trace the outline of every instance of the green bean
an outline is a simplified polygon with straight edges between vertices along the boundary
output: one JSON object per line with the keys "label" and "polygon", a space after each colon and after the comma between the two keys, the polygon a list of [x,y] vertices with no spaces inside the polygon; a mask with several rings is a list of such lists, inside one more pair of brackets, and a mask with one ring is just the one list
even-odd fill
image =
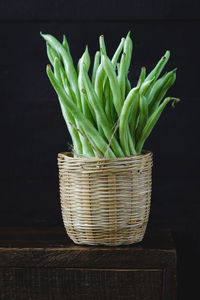
{"label": "green bean", "polygon": [[70,53],[69,45],[65,34],[63,34],[63,40],[62,44],[65,48],[68,53]]}
{"label": "green bean", "polygon": [[131,89],[131,85],[129,80],[127,76],[126,81],[126,91],[125,96],[126,98]]}
{"label": "green bean", "polygon": [[[122,38],[120,43],[112,58],[111,62],[112,62],[114,69],[116,68],[117,61],[121,52],[122,51],[125,39],[126,38]],[[108,104],[106,100],[105,103],[105,107],[107,107],[107,109],[110,105],[111,114],[114,115],[113,106],[110,100],[109,99],[109,103]],[[104,75],[104,82],[103,84],[107,89],[109,85],[107,82],[108,80],[107,76]],[[106,53],[105,45],[105,43],[104,46],[101,48],[105,49],[102,51]],[[122,80],[123,82],[123,79]],[[126,85],[126,82],[125,83]]]}
{"label": "green bean", "polygon": [[[66,91],[69,96],[74,103],[76,103],[76,98],[73,92],[73,91],[68,84],[67,79],[65,76],[63,67],[62,66],[60,59],[57,57],[55,57],[54,60],[54,67],[55,77],[57,80]],[[76,134],[78,134],[80,142],[79,144],[79,148],[77,152],[80,153],[80,154],[85,152],[85,151],[83,152],[85,141],[81,135],[76,130]],[[75,121],[72,115],[69,122],[74,121],[72,122],[77,124],[75,125],[79,128],[80,127],[76,119]],[[62,110],[63,105],[61,101],[60,100],[61,108]],[[89,155],[92,155],[92,152],[88,150]],[[71,125],[70,127],[69,125],[68,128],[72,129]],[[75,130],[73,127],[73,131]],[[87,144],[86,147],[87,149]]]}
{"label": "green bean", "polygon": [[[67,126],[70,134],[72,138],[72,140],[74,147],[75,152],[80,153],[82,153],[82,145],[80,139],[79,133],[72,127],[68,124],[70,123],[68,122],[75,123],[75,121],[72,115],[69,111],[66,111],[62,102],[59,98],[62,114]],[[55,76],[56,80],[59,81],[60,85],[62,86],[64,86],[60,72],[60,61],[58,57],[56,57],[55,56],[53,66],[54,64]],[[62,82],[62,85],[61,84]]]}
{"label": "green bean", "polygon": [[[92,148],[87,141],[85,137],[86,136],[88,135],[84,132],[84,130],[82,126],[81,127],[80,121],[75,120],[76,124],[76,127],[79,129],[82,134],[79,134],[82,145],[82,153],[87,156],[89,157],[94,156],[95,156],[95,154]],[[83,137],[82,135],[83,133]]]}
{"label": "green bean", "polygon": [[130,124],[129,123],[130,130],[134,144],[134,146],[136,142],[135,139],[135,132],[138,121],[139,111],[139,101],[140,97],[139,96],[135,98],[132,105],[130,112],[131,117],[131,121],[129,122]]}
{"label": "green bean", "polygon": [[[50,45],[46,42],[47,54],[49,60],[53,67],[54,61],[55,56],[58,56],[55,50],[52,49]],[[54,50],[54,54],[53,52]]]}
{"label": "green bean", "polygon": [[77,153],[81,154],[82,152],[82,145],[80,139],[79,134],[72,126],[71,127],[69,123],[70,121],[73,125],[75,122],[73,115],[68,111],[66,111],[65,107],[62,103],[60,98],[58,95],[58,97],[60,104],[62,114],[67,126],[69,132],[71,137],[75,153]]}
{"label": "green bean", "polygon": [[124,45],[124,51],[126,54],[126,74],[128,74],[129,69],[131,61],[132,55],[132,47],[133,49],[132,41],[130,37],[130,31],[129,31],[125,40]]}
{"label": "green bean", "polygon": [[153,79],[145,81],[141,84],[140,89],[140,93],[145,96],[146,96],[151,89],[151,88],[155,82],[155,78],[151,78]]}
{"label": "green bean", "polygon": [[[59,83],[64,87],[63,83],[62,74],[61,76],[62,69],[60,60],[56,57],[55,56],[54,63],[55,76]],[[78,132],[80,140],[82,144],[82,153],[88,156],[94,156],[94,153],[90,145],[88,144],[86,139]],[[78,120],[75,120],[76,127],[84,134],[85,134],[83,129],[81,127]],[[75,95],[73,95],[73,90],[70,91],[70,87],[68,87],[69,93],[69,94],[73,100],[74,103],[76,103],[76,99],[74,99]],[[80,154],[80,149],[79,152]]]}
{"label": "green bean", "polygon": [[176,72],[173,72],[170,77],[167,81],[166,84],[165,82],[159,92],[150,104],[149,107],[149,114],[151,115],[154,111],[157,108],[164,97],[169,89],[174,83],[176,79]]}
{"label": "green bean", "polygon": [[121,52],[123,48],[125,40],[125,38],[122,38],[120,43],[114,54],[112,58],[112,63],[115,71],[117,63],[117,62],[119,58]]}
{"label": "green bean", "polygon": [[134,140],[132,137],[129,126],[128,127],[127,131],[128,135],[128,142],[130,155],[136,155],[135,145]]}
{"label": "green bean", "polygon": [[147,101],[150,106],[150,104],[153,100],[154,102],[154,100],[156,96],[159,92],[162,87],[163,83],[166,79],[166,77],[168,73],[165,73],[162,77],[157,80],[156,81],[154,84],[154,85],[151,90],[147,96]]}
{"label": "green bean", "polygon": [[97,69],[96,74],[95,80],[94,89],[99,99],[101,107],[103,108],[104,107],[103,94],[103,84],[105,76],[105,72],[103,68],[103,64],[101,63]]}
{"label": "green bean", "polygon": [[145,126],[148,119],[148,105],[145,97],[140,92],[139,108],[140,112],[139,114],[139,118],[135,134],[135,140],[137,141],[140,137],[142,131],[144,127]]}
{"label": "green bean", "polygon": [[146,73],[146,69],[147,68],[143,67],[142,66],[139,78],[137,85],[139,87],[140,89],[140,87],[144,81],[145,79]]}
{"label": "green bean", "polygon": [[[57,57],[55,57],[55,61],[53,65],[54,65],[54,69],[57,68],[57,71],[58,72],[60,73],[61,81],[61,85],[64,87],[65,91],[67,94],[74,102],[74,103],[78,102],[76,101],[76,97],[72,89],[69,84],[69,81],[68,80],[65,72],[61,62],[59,58]],[[58,64],[58,65],[56,68],[56,64]]]}
{"label": "green bean", "polygon": [[77,99],[76,101],[76,96],[74,92],[69,84],[68,80],[66,79],[68,78],[64,78],[64,88],[67,94],[68,96],[69,94],[69,96],[76,105]]}
{"label": "green bean", "polygon": [[80,60],[79,58],[76,69],[77,71],[77,76],[79,76],[80,66]]}
{"label": "green bean", "polygon": [[[98,67],[96,72],[96,76],[94,84],[94,88],[97,95],[100,101],[102,108],[103,108],[105,104],[103,102],[103,85],[105,84],[106,76],[105,72],[102,65],[102,61],[101,59],[101,63]],[[104,53],[106,56],[106,48],[105,44],[104,37],[102,34],[99,38],[100,49],[100,53]]]}
{"label": "green bean", "polygon": [[87,44],[86,46],[83,58],[84,63],[87,73],[89,71],[90,65],[90,57],[88,49],[88,48]]}
{"label": "green bean", "polygon": [[126,53],[122,53],[121,59],[120,62],[118,77],[119,84],[121,92],[121,96],[123,100],[125,97],[125,89],[126,85],[125,87],[126,79],[126,58],[127,60],[126,55]]}
{"label": "green bean", "polygon": [[128,76],[128,72],[130,65],[132,53],[132,41],[130,37],[130,30],[124,42],[124,51],[122,54],[118,71],[118,79],[120,87],[122,100],[124,100],[126,95],[126,89],[128,81],[127,74]]}
{"label": "green bean", "polygon": [[52,65],[55,67],[55,62],[57,65],[57,78],[60,82],[64,88],[69,97],[76,103],[76,97],[73,91],[70,86],[65,72],[58,54],[48,43],[46,43],[47,47],[47,54]]}
{"label": "green bean", "polygon": [[122,105],[122,101],[121,92],[117,77],[112,64],[109,58],[102,54],[102,61],[103,67],[108,77],[112,93],[113,97],[113,102],[118,115],[119,116],[121,112]]}
{"label": "green bean", "polygon": [[[108,119],[109,120],[111,120],[111,116],[110,105],[109,101],[104,102],[106,103],[105,106],[105,112]],[[106,99],[106,95],[105,93],[105,97]]]}
{"label": "green bean", "polygon": [[[128,128],[123,134],[123,138],[125,142],[124,146],[123,144],[122,147],[122,148],[124,152],[127,157],[131,155],[130,152],[129,145],[129,141]],[[120,142],[121,144],[121,139]]]}
{"label": "green bean", "polygon": [[167,97],[156,110],[150,117],[147,122],[144,128],[143,129],[142,133],[138,142],[136,146],[136,150],[138,154],[142,152],[141,151],[143,147],[145,141],[150,134],[158,120],[160,116],[166,105],[167,105],[169,101],[173,101],[173,106],[175,102],[179,102],[180,100],[180,99],[169,97]]}
{"label": "green bean", "polygon": [[54,60],[54,64],[53,62],[55,75],[56,78],[63,87],[64,87],[63,80],[63,76],[61,75],[62,69],[61,67],[60,69],[61,63],[58,57],[55,57]]}
{"label": "green bean", "polygon": [[132,50],[132,42],[130,38],[130,32],[129,32],[124,42],[124,51],[122,54],[119,67],[118,74],[118,79],[120,87],[122,100],[126,99],[125,98],[126,91],[127,77],[128,72],[131,60]]}
{"label": "green bean", "polygon": [[[145,69],[146,68],[142,67],[139,80],[137,86],[140,90],[140,95],[141,93],[144,97],[146,93],[150,88],[154,82],[154,77],[152,80],[144,81],[145,75]],[[132,110],[129,116],[129,124],[132,118]],[[132,131],[136,129],[133,127],[137,124],[134,123],[135,125],[133,126],[132,124],[131,132],[134,132]],[[132,108],[133,110],[133,107]]]}
{"label": "green bean", "polygon": [[94,87],[96,74],[100,61],[100,51],[97,51],[95,55],[93,67],[92,76],[92,83]]}
{"label": "green bean", "polygon": [[65,91],[70,98],[71,98],[74,103],[78,102],[77,101],[76,98],[76,96],[70,85],[66,75],[65,71],[59,58],[57,57],[55,57],[54,68],[55,70],[57,67],[57,74],[59,73],[61,74],[56,76],[58,77],[58,76],[60,77],[61,85],[64,87]]}
{"label": "green bean", "polygon": [[73,91],[69,85],[68,81],[65,75],[64,70],[61,63],[60,59],[57,57],[55,57],[54,62],[54,69],[55,77],[60,84],[65,90],[67,94],[74,103],[76,103],[76,97]]}
{"label": "green bean", "polygon": [[83,83],[83,72],[82,68],[84,63],[87,71],[89,68],[89,64],[90,60],[88,56],[89,55],[87,47],[86,47],[85,51],[82,56],[80,60],[80,68],[78,77],[78,81],[79,89],[81,92],[81,102],[84,115],[94,124],[96,120],[95,113],[93,109],[93,107],[91,107],[87,100],[87,97],[84,84]]}
{"label": "green bean", "polygon": [[51,35],[40,33],[46,42],[47,52],[49,60],[54,68],[54,74],[49,65],[47,68],[47,74],[58,96],[63,116],[67,125],[72,139],[74,150],[74,155],[83,154],[89,156],[107,155],[108,151],[108,157],[121,157],[140,154],[146,140],[168,102],[172,100],[177,103],[179,100],[175,98],[167,98],[163,100],[168,90],[173,84],[176,78],[176,70],[167,73],[158,79],[170,56],[170,52],[166,51],[165,55],[160,59],[146,78],[146,69],[142,66],[137,86],[132,89],[128,76],[129,69],[131,62],[133,44],[129,31],[126,38],[122,38],[111,59],[108,58],[104,37],[102,34],[99,38],[99,43],[100,51],[96,52],[93,65],[91,81],[89,77],[90,57],[87,45],[82,57],[78,60],[77,71],[74,67],[73,61],[65,34],[61,43]]}
{"label": "green bean", "polygon": [[[89,139],[96,147],[101,153],[105,153],[108,145],[98,132],[93,125],[83,114],[76,106],[66,94],[64,90],[55,77],[52,71],[50,66],[48,64],[47,69],[47,74],[56,92],[59,96],[60,101],[61,101],[65,111],[70,111],[70,112],[80,123],[82,128],[84,128],[84,131]],[[108,157],[115,157],[114,153],[110,148],[108,151]]]}
{"label": "green bean", "polygon": [[[90,57],[88,49],[88,48],[87,44],[86,47],[85,51],[83,55],[84,55],[84,62],[86,66],[87,72],[88,72],[90,65]],[[77,66],[77,74],[79,77],[80,66],[80,62],[82,58],[81,57],[78,61]]]}
{"label": "green bean", "polygon": [[58,67],[59,69],[62,81],[62,85],[64,88],[67,94],[73,101],[75,104],[77,101],[76,96],[70,85],[65,72],[62,65],[61,61],[58,58],[59,65]]}
{"label": "green bean", "polygon": [[[129,129],[128,126],[129,115],[131,108],[131,107],[135,101],[137,101],[138,96],[139,98],[139,88],[138,87],[134,88],[129,92],[129,93],[123,104],[120,116],[119,127],[119,137],[122,148],[124,152],[128,157],[130,154],[128,143],[128,133],[127,133]],[[135,149],[132,150],[135,151]]]}
{"label": "green bean", "polygon": [[[108,141],[109,142],[112,136],[112,130],[111,125],[108,120],[104,111],[99,102],[99,100],[93,88],[92,83],[91,83],[88,75],[83,64],[83,80],[87,93],[88,96],[88,100],[94,108],[96,115],[97,119],[97,123],[101,126],[106,137]],[[113,137],[111,144],[113,151],[117,156],[124,156],[124,154],[120,146],[115,137]]]}
{"label": "green bean", "polygon": [[63,35],[63,40],[62,44],[66,50],[68,54],[70,61],[71,59],[71,64],[73,64],[73,60],[71,55],[70,50],[67,39],[65,35]]}
{"label": "green bean", "polygon": [[55,70],[55,64],[58,64],[57,69],[59,70],[60,76],[59,76],[60,78],[61,83],[62,81],[62,85],[65,89],[65,80],[66,80],[68,85],[69,85],[66,74],[63,67],[61,62],[59,58],[56,56],[55,56],[53,65]]}
{"label": "green bean", "polygon": [[100,53],[101,51],[105,56],[107,54],[106,49],[104,37],[102,34],[99,38],[100,49]]}
{"label": "green bean", "polygon": [[61,61],[62,59],[62,58],[59,52],[58,52],[53,48],[52,48],[50,44],[46,41],[47,48],[48,52],[47,50],[47,55],[50,54],[52,62],[50,61],[52,64],[54,62],[54,58],[57,56]]}
{"label": "green bean", "polygon": [[[86,44],[86,48],[84,54],[85,57],[84,62],[86,65],[87,71],[89,70],[90,64],[90,56],[89,54],[88,47]],[[81,57],[78,61],[77,66],[77,74],[79,77],[80,65]]]}
{"label": "green bean", "polygon": [[119,76],[120,63],[118,61],[117,66],[117,73]]}
{"label": "green bean", "polygon": [[43,38],[48,42],[50,46],[60,54],[63,60],[63,62],[67,76],[74,92],[76,95],[77,101],[77,105],[79,109],[81,109],[80,94],[78,87],[78,80],[77,76],[76,71],[70,58],[69,55],[64,47],[56,38],[51,35],[47,34],[44,34],[40,33]]}
{"label": "green bean", "polygon": [[69,84],[67,77],[61,62],[59,58],[57,57],[55,57],[54,62],[54,67],[56,78],[61,84],[64,88],[67,94],[72,100],[74,103],[78,103],[77,102],[76,96],[74,92]]}
{"label": "green bean", "polygon": [[[95,81],[94,86],[94,90],[98,98],[100,104],[102,108],[104,108],[104,104],[103,89],[103,83],[105,75],[105,72],[102,66],[102,62],[98,67],[96,73]],[[94,113],[95,117],[93,116],[96,121],[99,133],[104,137],[105,137],[102,127],[98,121],[97,120],[96,113],[95,115]],[[90,108],[93,109],[93,106],[92,106],[89,101]]]}
{"label": "green bean", "polygon": [[156,79],[157,79],[165,66],[169,59],[170,55],[170,51],[166,51],[165,55],[161,58],[154,68],[149,74],[146,78],[145,80],[151,80],[154,76],[155,78]]}
{"label": "green bean", "polygon": [[150,111],[156,102],[157,104],[157,100],[165,84],[168,89],[168,81],[169,79],[174,77],[174,73],[175,74],[177,69],[176,68],[162,76],[159,80],[156,81],[149,94],[148,96],[147,94],[147,99],[149,107],[149,109]]}
{"label": "green bean", "polygon": [[110,120],[112,125],[114,124],[114,109],[112,99],[112,95],[109,83],[109,80],[106,80],[104,87],[104,93],[106,101],[105,102],[105,110],[108,120]]}

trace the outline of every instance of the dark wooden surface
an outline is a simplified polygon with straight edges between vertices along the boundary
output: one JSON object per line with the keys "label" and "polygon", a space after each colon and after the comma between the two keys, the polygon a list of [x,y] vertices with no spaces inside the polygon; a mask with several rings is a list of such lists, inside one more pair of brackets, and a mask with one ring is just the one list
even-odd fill
{"label": "dark wooden surface", "polygon": [[93,299],[97,300],[112,299],[157,300],[176,300],[176,252],[171,235],[170,230],[147,230],[143,241],[137,244],[113,247],[77,245],[72,242],[66,234],[64,228],[57,227],[45,228],[25,228],[21,227],[15,228],[1,227],[0,234],[0,299],[3,300],[41,300],[82,299],[86,300]]}
{"label": "dark wooden surface", "polygon": [[[78,299],[90,300],[131,299],[154,300],[167,299],[162,297],[162,289],[163,275],[161,270],[154,269],[152,270],[135,269],[129,270],[113,270],[106,269],[102,270],[92,269],[83,269],[53,268],[47,269],[30,268],[26,269],[22,268],[12,268],[8,269],[0,269],[0,285],[1,291],[0,299],[5,300],[25,300],[29,299],[33,300],[37,299],[38,300],[80,300]],[[7,283],[7,289],[2,285],[2,281]],[[12,285],[10,278],[13,278]]]}

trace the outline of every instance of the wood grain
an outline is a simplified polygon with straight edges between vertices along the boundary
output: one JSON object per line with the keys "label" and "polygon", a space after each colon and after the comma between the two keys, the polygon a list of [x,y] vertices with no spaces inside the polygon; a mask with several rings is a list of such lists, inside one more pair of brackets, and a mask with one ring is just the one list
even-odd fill
{"label": "wood grain", "polygon": [[31,266],[44,267],[60,267],[64,266],[70,268],[77,268],[81,267],[90,268],[94,267],[99,268],[157,268],[155,267],[164,268],[167,264],[170,268],[176,265],[176,253],[169,230],[155,231],[147,230],[144,239],[141,243],[124,246],[111,247],[101,246],[102,247],[76,245],[69,239],[65,232],[64,228],[37,228],[18,228],[14,229],[10,228],[5,228],[0,235],[0,267],[12,267],[16,266],[21,267]]}
{"label": "wood grain", "polygon": [[127,246],[108,247],[86,246],[75,245],[66,235],[64,228],[57,227],[17,228],[1,227],[0,236],[0,300],[40,300],[79,299],[83,300],[96,299],[103,300],[107,299],[164,300],[175,300],[176,292],[176,251],[174,247],[172,238],[169,230],[147,230],[144,240],[140,243]]}
{"label": "wood grain", "polygon": [[61,268],[47,269],[30,268],[26,269],[20,268],[1,269],[0,267],[0,299],[3,300],[37,300],[47,300],[52,299],[59,300],[63,299],[64,300],[108,300],[113,299],[160,300],[162,292],[162,270],[156,269],[149,270],[143,269],[115,270],[111,270],[105,269],[101,270],[91,269],[71,269]]}

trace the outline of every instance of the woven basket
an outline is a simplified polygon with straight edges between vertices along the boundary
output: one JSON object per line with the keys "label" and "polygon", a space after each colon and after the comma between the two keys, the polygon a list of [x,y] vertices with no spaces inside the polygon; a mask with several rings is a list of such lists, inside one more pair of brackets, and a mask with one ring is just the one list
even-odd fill
{"label": "woven basket", "polygon": [[63,221],[67,233],[74,243],[78,244],[99,245],[97,244],[113,246],[124,244],[130,244],[140,242],[144,236],[148,220],[150,208],[151,194],[152,153],[149,151],[145,151],[140,155],[133,156],[122,158],[107,159],[91,158],[73,158],[70,152],[58,153],[59,179],[61,204]]}

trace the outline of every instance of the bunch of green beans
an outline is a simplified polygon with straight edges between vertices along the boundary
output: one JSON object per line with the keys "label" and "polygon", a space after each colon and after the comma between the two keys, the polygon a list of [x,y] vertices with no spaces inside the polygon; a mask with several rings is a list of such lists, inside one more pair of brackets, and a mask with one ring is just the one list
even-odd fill
{"label": "bunch of green beans", "polygon": [[128,78],[128,75],[131,62],[133,43],[129,32],[125,38],[122,38],[116,50],[111,59],[108,57],[103,34],[99,39],[99,49],[95,55],[90,78],[89,73],[91,62],[88,45],[75,68],[67,40],[64,34],[62,43],[50,34],[40,34],[46,42],[47,54],[51,65],[47,65],[46,71],[50,81],[58,96],[63,116],[72,139],[74,157],[81,155],[89,157],[104,157],[108,158],[123,157],[141,154],[144,144],[158,120],[161,114],[168,102],[172,101],[172,105],[180,100],[172,97],[164,98],[169,88],[174,84],[176,77],[176,69],[168,72],[159,78],[160,75],[170,57],[170,53],[168,50],[148,75],[146,75],[146,68],[142,67],[138,82],[136,86],[132,87]]}

